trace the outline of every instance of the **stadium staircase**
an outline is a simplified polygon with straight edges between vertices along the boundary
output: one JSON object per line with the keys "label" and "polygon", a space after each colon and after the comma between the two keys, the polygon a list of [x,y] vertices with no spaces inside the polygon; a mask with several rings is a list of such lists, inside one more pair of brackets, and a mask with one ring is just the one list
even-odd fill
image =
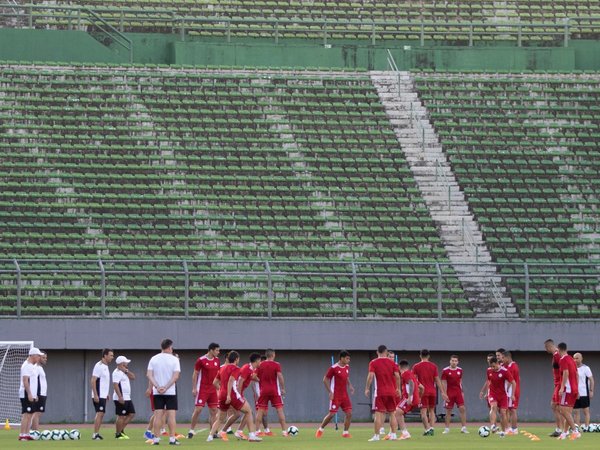
{"label": "stadium staircase", "polygon": [[477,223],[461,190],[436,134],[429,120],[426,109],[419,99],[410,72],[371,72],[371,78],[378,91],[380,99],[393,126],[400,145],[434,221],[437,225],[449,257],[453,264],[463,287],[479,317],[516,317],[516,310],[501,283],[497,268],[493,262]]}

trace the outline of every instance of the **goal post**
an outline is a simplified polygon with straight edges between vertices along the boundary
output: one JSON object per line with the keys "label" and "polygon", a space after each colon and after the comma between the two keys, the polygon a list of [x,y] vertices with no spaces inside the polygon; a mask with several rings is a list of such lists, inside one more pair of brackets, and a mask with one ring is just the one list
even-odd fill
{"label": "goal post", "polygon": [[28,357],[29,351],[33,346],[33,341],[0,341],[0,418],[1,424],[4,424],[8,418],[9,424],[16,425],[20,424],[21,418],[21,407],[19,398],[20,376],[21,365]]}

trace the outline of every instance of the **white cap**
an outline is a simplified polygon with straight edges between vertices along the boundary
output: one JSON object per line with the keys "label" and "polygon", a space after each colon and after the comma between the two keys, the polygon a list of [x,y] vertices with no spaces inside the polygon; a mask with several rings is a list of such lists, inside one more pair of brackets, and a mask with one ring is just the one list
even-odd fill
{"label": "white cap", "polygon": [[126,358],[125,356],[118,356],[116,359],[116,364],[127,363],[131,362],[131,360]]}
{"label": "white cap", "polygon": [[29,350],[29,356],[33,356],[37,355],[41,356],[45,354],[38,349],[39,348],[33,347]]}

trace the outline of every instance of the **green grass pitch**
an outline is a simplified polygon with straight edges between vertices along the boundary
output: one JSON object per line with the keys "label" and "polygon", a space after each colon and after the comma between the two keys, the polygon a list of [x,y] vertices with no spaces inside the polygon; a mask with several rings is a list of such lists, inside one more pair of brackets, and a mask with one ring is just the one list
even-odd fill
{"label": "green grass pitch", "polygon": [[[206,431],[199,434],[191,440],[183,439],[180,448],[204,448],[237,449],[249,446],[272,450],[346,450],[376,448],[437,449],[443,450],[488,449],[537,449],[542,450],[575,448],[579,450],[600,450],[600,433],[583,433],[582,438],[576,441],[558,441],[547,436],[552,430],[550,425],[543,426],[523,424],[520,429],[534,434],[540,437],[540,441],[535,442],[523,435],[501,438],[495,435],[482,439],[477,433],[477,426],[469,427],[471,434],[465,435],[459,433],[459,429],[455,426],[448,435],[441,434],[443,427],[437,427],[435,437],[421,437],[421,429],[415,423],[408,427],[413,436],[410,440],[393,442],[388,441],[374,442],[366,442],[372,436],[372,427],[360,424],[351,429],[353,439],[341,439],[341,433],[328,426],[322,439],[314,439],[315,426],[300,426],[300,433],[296,437],[284,438],[278,435],[265,438],[264,442],[253,444],[237,441],[230,435],[230,442],[215,441],[206,443]],[[77,441],[49,441],[21,442],[17,440],[18,433],[15,429],[8,431],[0,430],[0,449],[7,450],[28,448],[43,449],[143,449],[152,448],[143,437],[143,429],[138,427],[129,429],[130,440],[115,440],[112,427],[107,424],[102,429],[104,441],[92,441],[90,426],[80,426],[82,439]],[[174,448],[167,445],[168,438],[163,438],[159,448]],[[181,428],[178,432],[185,433],[187,429]],[[59,424],[54,428],[62,428]],[[48,424],[45,428],[52,429]]]}

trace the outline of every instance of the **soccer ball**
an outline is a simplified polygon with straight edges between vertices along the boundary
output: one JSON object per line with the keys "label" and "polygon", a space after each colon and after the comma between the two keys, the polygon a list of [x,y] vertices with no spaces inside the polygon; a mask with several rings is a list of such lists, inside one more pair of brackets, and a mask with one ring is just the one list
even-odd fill
{"label": "soccer ball", "polygon": [[60,432],[61,440],[70,440],[70,434],[68,430],[64,429],[63,428]]}
{"label": "soccer ball", "polygon": [[583,432],[589,432],[589,429],[587,425],[581,425],[580,427],[580,431]]}
{"label": "soccer ball", "polygon": [[490,428],[487,426],[481,426],[478,431],[479,436],[482,437],[488,437],[490,434]]}
{"label": "soccer ball", "polygon": [[70,439],[75,440],[79,440],[81,436],[79,430],[78,429],[74,429],[69,432]]}
{"label": "soccer ball", "polygon": [[597,432],[597,425],[593,423],[592,423],[586,428],[588,429],[583,431],[592,432]]}
{"label": "soccer ball", "polygon": [[61,431],[57,429],[53,429],[55,430],[51,430],[50,435],[51,440],[61,440]]}
{"label": "soccer ball", "polygon": [[34,430],[30,432],[30,437],[34,440],[39,440],[41,436],[40,432],[36,430]]}
{"label": "soccer ball", "polygon": [[41,441],[42,440],[50,440],[51,438],[51,431],[47,430],[43,430],[40,434]]}
{"label": "soccer ball", "polygon": [[287,430],[288,435],[294,437],[298,435],[299,431],[299,429],[295,426],[289,426]]}

